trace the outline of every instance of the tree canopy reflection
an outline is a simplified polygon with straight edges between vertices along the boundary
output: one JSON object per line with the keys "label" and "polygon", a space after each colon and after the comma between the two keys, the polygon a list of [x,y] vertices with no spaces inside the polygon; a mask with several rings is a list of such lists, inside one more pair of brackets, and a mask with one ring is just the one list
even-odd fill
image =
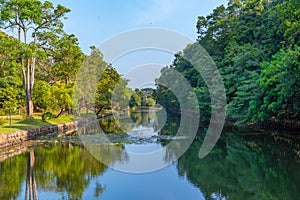
{"label": "tree canopy reflection", "polygon": [[201,140],[196,140],[186,153],[178,160],[178,171],[181,176],[185,176],[197,187],[204,193],[207,199],[219,199],[223,198],[230,199],[280,199],[284,196],[287,199],[293,199],[300,194],[297,187],[300,185],[300,170],[299,158],[295,157],[295,153],[292,150],[296,144],[285,144],[279,141],[274,142],[274,138],[262,136],[252,136],[242,137],[232,134],[224,134],[218,144],[206,158],[199,160],[198,155],[199,149],[201,145]]}

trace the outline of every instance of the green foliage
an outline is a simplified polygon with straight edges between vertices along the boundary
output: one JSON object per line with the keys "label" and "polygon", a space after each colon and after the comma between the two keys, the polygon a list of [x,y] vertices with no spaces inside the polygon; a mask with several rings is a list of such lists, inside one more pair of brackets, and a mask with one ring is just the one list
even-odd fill
{"label": "green foliage", "polygon": [[154,89],[150,88],[145,88],[141,89],[135,89],[135,91],[131,96],[129,100],[129,107],[133,108],[146,107],[150,107],[155,105],[156,103],[156,92]]}
{"label": "green foliage", "polygon": [[[17,54],[18,56],[19,48],[19,44],[18,40],[17,40],[12,37],[10,37],[0,31],[0,93],[2,93],[0,96],[0,105],[1,107],[1,102],[8,101],[12,98],[12,97],[11,93],[7,98],[5,93],[9,92],[10,94],[9,90],[13,89],[14,96],[19,100],[23,98],[22,81],[20,70],[19,71],[20,66],[16,59]],[[10,107],[10,105],[6,105],[6,107]]]}
{"label": "green foliage", "polygon": [[54,86],[51,87],[51,91],[53,96],[52,109],[55,110],[60,110],[60,112],[57,118],[64,110],[67,111],[72,108],[72,100],[73,84],[69,84],[57,82]]}
{"label": "green foliage", "polygon": [[0,96],[2,96],[5,98],[1,100],[4,102],[0,102],[0,103],[2,106],[5,113],[10,116],[10,126],[12,126],[12,114],[16,113],[18,110],[19,105],[20,107],[20,99],[19,101],[20,96],[18,94],[18,90],[12,87],[8,87],[1,91],[0,89]]}
{"label": "green foliage", "polygon": [[42,79],[48,82],[64,82],[67,84],[72,81],[75,81],[76,75],[85,57],[79,46],[78,39],[73,34],[69,35],[65,33],[61,35],[57,35],[51,32],[44,33],[40,33],[38,36],[41,41],[48,41],[48,44],[43,47],[47,55],[47,59],[41,60],[38,63],[37,71],[36,73],[38,78]]}
{"label": "green foliage", "polygon": [[155,101],[155,100],[151,98],[147,98],[145,102],[145,106],[149,107],[154,106],[156,102]]}
{"label": "green foliage", "polygon": [[4,102],[2,102],[3,109],[4,109],[7,114],[11,114],[12,113],[16,110],[17,110],[18,105],[17,92],[18,91],[11,87],[8,87],[3,91],[1,95],[3,95],[5,98]]}
{"label": "green foliage", "polygon": [[[267,120],[292,120],[297,123],[300,119],[299,100],[300,93],[299,88],[300,73],[299,62],[299,43],[300,39],[299,6],[299,2],[295,0],[289,0],[285,1],[279,0],[274,1],[260,0],[230,0],[227,7],[220,6],[213,10],[213,12],[207,16],[199,16],[198,21],[196,26],[199,34],[198,43],[206,49],[215,62],[222,75],[226,88],[227,102],[227,113],[228,117],[234,118],[240,123],[248,123],[263,122]],[[186,55],[195,54],[194,45],[190,45],[182,53],[176,54],[173,65],[162,70],[161,76],[157,81],[157,91],[159,103],[167,108],[180,108],[175,95],[167,88],[159,85],[168,73],[168,69],[174,69],[181,73],[194,89],[198,98],[201,115],[209,119],[209,115],[211,107],[210,93],[201,76],[189,62],[190,61],[184,59]],[[204,62],[199,58],[195,57],[196,60],[192,60],[193,63],[202,63],[204,67],[200,73],[205,76],[209,75]],[[195,101],[190,98],[186,98],[190,101]],[[196,102],[189,102],[192,104],[198,103]]]}
{"label": "green foliage", "polygon": [[130,108],[132,108],[137,107],[141,105],[141,99],[139,95],[135,93],[133,94],[132,94],[130,98],[129,103]]}
{"label": "green foliage", "polygon": [[43,113],[42,116],[41,115],[43,121],[46,121],[54,118],[57,116],[55,114],[49,111],[47,111]]}
{"label": "green foliage", "polygon": [[47,1],[42,2],[38,0],[10,0],[6,1],[0,1],[0,27],[3,29],[9,29],[16,31],[17,39],[20,43],[20,50],[15,58],[20,64],[23,78],[26,106],[27,115],[31,117],[33,116],[33,110],[32,95],[35,79],[36,61],[45,59],[47,56],[44,50],[48,43],[48,39],[41,41],[39,35],[49,32],[56,34],[61,34],[63,26],[61,19],[63,16],[71,10],[59,5],[55,8],[51,2]]}
{"label": "green foliage", "polygon": [[103,56],[99,49],[93,46],[89,48],[91,48],[91,52],[89,56],[87,56],[80,69],[79,70],[78,75],[76,79],[75,86],[76,89],[74,95],[74,101],[76,100],[77,105],[73,105],[74,110],[75,110],[78,115],[80,115],[83,108],[85,108],[86,112],[86,116],[87,115],[90,109],[95,108],[95,98],[97,87],[97,83],[100,78],[101,73],[103,72],[106,66],[106,64],[103,60]]}
{"label": "green foliage", "polygon": [[44,81],[40,80],[39,80],[37,81],[36,81],[33,93],[33,101],[35,106],[38,107],[43,110],[46,110],[52,106],[53,106],[53,96],[51,86],[50,84]]}
{"label": "green foliage", "polygon": [[120,79],[116,85],[113,92],[112,97],[112,109],[121,113],[129,107],[129,101],[131,96],[133,92],[130,88],[126,87],[128,83],[128,80],[124,79]]}
{"label": "green foliage", "polygon": [[[157,100],[159,104],[170,110],[174,109],[178,111],[182,108],[177,98],[179,95],[185,99],[189,104],[199,108],[201,113],[201,120],[205,121],[209,119],[210,115],[211,108],[209,91],[207,86],[203,78],[193,65],[184,57],[194,54],[194,46],[192,45],[184,49],[183,53],[176,54],[172,66],[164,68],[161,72],[161,76],[156,80],[157,88]],[[192,87],[196,95],[197,99],[192,98],[191,93],[190,93],[182,88],[182,81],[174,81],[169,77],[173,70],[179,71]],[[164,86],[164,83],[169,83],[167,82],[171,83],[172,87],[176,87],[180,89],[179,94],[175,95],[169,88]],[[211,69],[200,67],[203,76],[214,72],[209,71]],[[202,61],[195,61],[198,62]]]}
{"label": "green foliage", "polygon": [[57,41],[56,40],[55,46],[53,58],[54,58],[54,64],[53,68],[51,68],[52,73],[55,74],[56,78],[60,78],[61,81],[65,80],[66,85],[67,84],[71,81],[69,80],[74,80],[79,68],[81,65],[83,61],[84,57],[84,55],[78,45],[78,39],[72,34],[73,35],[68,35],[64,34],[62,38]]}
{"label": "green foliage", "polygon": [[260,113],[266,113],[260,120],[264,120],[268,116],[279,118],[287,118],[295,120],[299,119],[300,105],[300,73],[299,75],[300,69],[299,61],[300,59],[300,49],[297,45],[294,49],[289,48],[287,51],[282,50],[275,54],[270,62],[264,62],[262,65],[263,69],[262,71],[261,78],[258,82],[263,92],[263,99],[262,103],[260,107]]}
{"label": "green foliage", "polygon": [[111,107],[111,100],[114,90],[118,83],[121,79],[121,77],[114,68],[110,65],[108,65],[104,70],[99,81],[97,86],[97,90],[95,100],[95,105],[97,113],[99,113],[103,110],[101,109],[110,109]]}
{"label": "green foliage", "polygon": [[[88,111],[95,107],[100,112],[103,108],[107,109],[111,107],[111,97],[117,82],[120,82],[120,88],[126,88],[115,91],[128,100],[130,91],[126,87],[127,81],[122,79],[121,77],[112,66],[108,66],[103,60],[103,56],[97,48],[91,47],[91,53],[88,57],[84,55],[79,46],[78,40],[75,35],[64,33],[62,19],[70,10],[60,5],[54,6],[50,1],[30,0],[6,0],[0,2],[0,28],[4,30],[11,29],[16,38],[7,35],[0,30],[0,92],[3,93],[6,88],[11,87],[15,89],[14,93],[19,103],[26,106],[27,115],[33,116],[33,108],[38,112],[42,111],[44,119],[52,118],[49,113],[59,111],[57,117],[66,111],[71,112],[72,103],[74,103],[74,112],[80,113],[83,106]],[[6,110],[12,111],[12,107],[15,107],[16,102],[5,99],[5,95],[0,95],[0,108],[4,106]],[[77,80],[79,84],[74,84],[77,73],[82,66],[81,76]],[[72,93],[82,97],[72,100]],[[122,104],[124,99],[119,100]],[[99,77],[103,71],[102,78]],[[23,97],[24,101],[20,101]]]}
{"label": "green foliage", "polygon": [[[73,98],[73,111],[79,115],[81,114],[83,108],[87,116],[90,110],[91,111],[98,115],[103,109],[122,109],[126,108],[131,94],[131,90],[126,87],[128,82],[128,81],[122,78],[112,66],[107,64],[103,59],[103,56],[99,49],[93,46],[92,45],[90,54],[91,55],[87,56],[78,72],[74,89]],[[113,99],[114,105],[111,104]]]}
{"label": "green foliage", "polygon": [[34,90],[34,95],[33,100],[35,104],[35,106],[43,111],[43,115],[42,116],[43,120],[50,119],[54,117],[52,113],[48,110],[56,111],[60,111],[60,112],[59,116],[64,111],[68,111],[71,109],[72,105],[72,95],[74,87],[74,85],[72,82],[68,84],[64,83],[57,82],[52,86],[48,83],[44,81],[37,81]]}

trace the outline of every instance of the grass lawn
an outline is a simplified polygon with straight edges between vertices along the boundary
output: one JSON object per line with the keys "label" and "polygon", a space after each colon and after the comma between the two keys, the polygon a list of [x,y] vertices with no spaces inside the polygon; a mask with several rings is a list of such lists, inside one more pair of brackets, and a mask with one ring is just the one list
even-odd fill
{"label": "grass lawn", "polygon": [[[74,120],[74,119],[73,115],[62,115],[58,118],[48,119],[50,120],[43,121],[41,117],[41,113],[35,113],[33,118],[29,118],[25,119],[20,115],[16,115],[12,116],[12,126],[9,125],[9,119],[7,119],[7,116],[0,116],[0,130],[0,134],[6,134],[17,131],[22,130],[27,130],[36,128],[46,126],[53,124],[60,124],[70,122]],[[104,114],[111,114],[111,110],[103,110],[100,114],[100,115]],[[86,113],[82,113],[83,117]],[[92,116],[94,116],[94,113],[91,113]],[[1,122],[4,122],[3,125]]]}
{"label": "grass lawn", "polygon": [[0,125],[0,134],[6,134],[17,131],[22,130],[27,130],[45,126],[53,124],[58,124],[65,123],[73,121],[73,116],[62,116],[58,118],[50,119],[52,120],[42,121],[40,115],[36,115],[34,116],[36,117],[32,118],[23,119],[22,116],[17,115],[12,117],[12,126],[9,126],[9,121],[6,116],[0,116],[0,120],[3,121],[4,119],[4,124]]}

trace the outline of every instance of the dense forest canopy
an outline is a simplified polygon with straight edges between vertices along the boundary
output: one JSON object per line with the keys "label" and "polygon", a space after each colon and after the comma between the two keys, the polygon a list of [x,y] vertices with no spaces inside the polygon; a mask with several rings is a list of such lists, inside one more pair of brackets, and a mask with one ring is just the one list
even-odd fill
{"label": "dense forest canopy", "polygon": [[[299,122],[300,118],[300,67],[299,63],[300,59],[300,3],[296,0],[230,0],[227,6],[220,6],[213,10],[213,12],[207,16],[199,16],[196,26],[198,34],[198,43],[206,49],[216,64],[221,74],[225,84],[227,99],[227,117],[235,119],[239,123],[245,123],[252,124],[258,122],[281,120]],[[202,77],[195,69],[189,61],[185,59],[185,55],[191,53],[193,44],[182,51],[184,52],[176,54],[173,64],[162,71],[162,75],[157,81],[157,85],[161,82],[164,76],[165,71],[169,68],[175,69],[183,74],[185,78],[189,81],[198,97],[199,103],[199,108],[204,121],[209,119],[211,106],[208,89]],[[169,109],[179,108],[176,97],[168,89],[158,85],[158,102]]]}

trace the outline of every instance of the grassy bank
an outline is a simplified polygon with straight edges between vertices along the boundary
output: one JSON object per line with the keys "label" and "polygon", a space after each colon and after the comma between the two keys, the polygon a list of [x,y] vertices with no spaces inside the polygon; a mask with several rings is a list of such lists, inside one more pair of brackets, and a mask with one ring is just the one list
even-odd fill
{"label": "grassy bank", "polygon": [[12,117],[12,126],[9,125],[9,121],[6,116],[0,116],[0,123],[1,121],[0,128],[0,134],[6,134],[21,130],[28,130],[40,127],[47,126],[53,124],[60,124],[69,122],[73,121],[73,116],[62,116],[58,118],[54,118],[46,121],[43,121],[40,115],[35,115],[34,118],[25,118],[25,120],[22,116],[18,115],[16,115]]}

